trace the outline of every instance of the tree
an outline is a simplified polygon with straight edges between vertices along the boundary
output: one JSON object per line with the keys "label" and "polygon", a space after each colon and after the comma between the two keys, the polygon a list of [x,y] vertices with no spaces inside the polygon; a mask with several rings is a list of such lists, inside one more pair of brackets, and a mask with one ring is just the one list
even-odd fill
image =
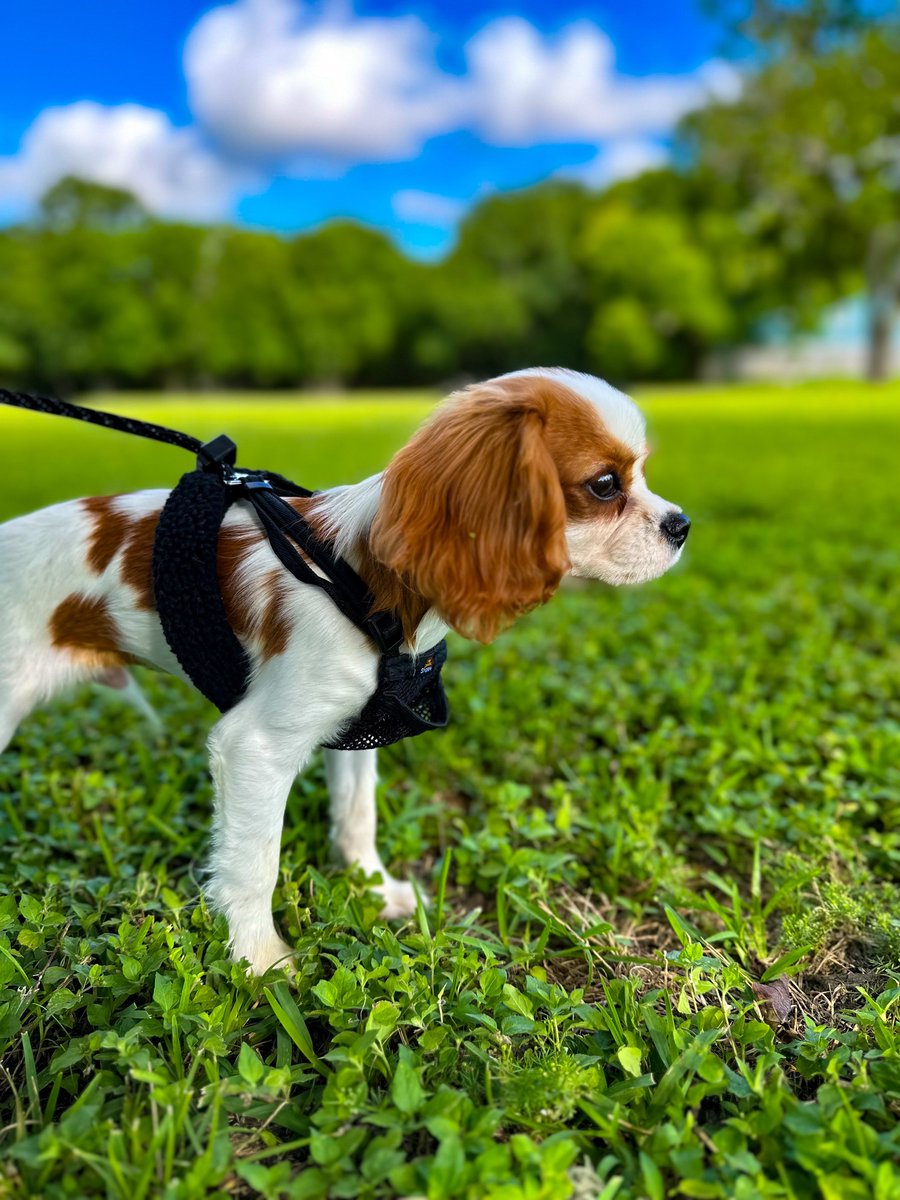
{"label": "tree", "polygon": [[616,378],[693,375],[708,345],[726,335],[730,328],[730,316],[710,260],[693,237],[686,221],[677,213],[635,211],[620,201],[601,204],[587,222],[579,248],[588,272],[594,303],[586,340],[590,368]]}
{"label": "tree", "polygon": [[586,363],[585,337],[590,317],[588,281],[577,250],[587,216],[597,199],[578,185],[550,182],[524,191],[490,196],[477,205],[462,224],[458,244],[446,261],[438,266],[434,300],[436,329],[443,331],[453,344],[459,367],[467,373],[487,374],[542,362],[583,367]]}
{"label": "tree", "polygon": [[146,211],[135,196],[126,190],[94,183],[71,176],[66,176],[50,188],[40,199],[40,223],[57,231],[64,231],[78,227],[113,230],[131,228],[143,224],[147,219]]}
{"label": "tree", "polygon": [[701,8],[724,27],[727,38],[736,50],[769,60],[786,55],[793,57],[816,55],[829,52],[870,27],[873,21],[890,16],[897,9],[894,0],[701,0]]}
{"label": "tree", "polygon": [[[785,299],[798,303],[801,315],[812,294],[820,304],[857,286],[867,289],[870,311],[868,373],[872,379],[885,377],[891,327],[900,294],[900,54],[900,29],[892,19],[861,30],[858,6],[836,0],[813,0],[793,7],[793,17],[786,16],[787,31],[777,32],[773,19],[764,64],[749,74],[741,97],[735,103],[715,105],[688,117],[681,132],[695,170],[731,190],[735,205],[735,219],[756,242],[776,246],[784,261]],[[763,6],[768,13],[779,9],[774,1]]]}
{"label": "tree", "polygon": [[334,221],[310,234],[298,237],[289,244],[288,259],[298,316],[292,333],[303,355],[305,377],[319,383],[397,382],[405,377],[408,354],[405,335],[422,295],[419,280],[422,269],[407,260],[385,235],[351,221]]}

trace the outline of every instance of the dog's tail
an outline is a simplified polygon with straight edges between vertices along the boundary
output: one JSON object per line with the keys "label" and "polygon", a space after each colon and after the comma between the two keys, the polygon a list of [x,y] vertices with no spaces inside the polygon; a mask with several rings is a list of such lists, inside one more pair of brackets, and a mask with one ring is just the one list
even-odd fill
{"label": "dog's tail", "polygon": [[94,682],[101,686],[115,689],[119,691],[124,701],[144,717],[158,735],[163,732],[164,726],[162,721],[133,676],[124,667],[113,667],[104,670],[94,678]]}

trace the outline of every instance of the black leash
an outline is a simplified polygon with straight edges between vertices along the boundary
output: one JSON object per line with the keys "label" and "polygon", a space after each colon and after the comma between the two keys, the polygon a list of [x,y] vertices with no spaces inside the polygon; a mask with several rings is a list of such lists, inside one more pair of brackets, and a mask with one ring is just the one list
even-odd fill
{"label": "black leash", "polygon": [[[373,610],[373,598],[365,582],[328,542],[317,538],[308,522],[282,497],[311,497],[314,493],[273,472],[240,469],[236,464],[236,444],[224,434],[206,442],[160,425],[72,404],[58,399],[0,388],[0,403],[32,411],[66,417],[178,447],[197,456],[197,469],[184,475],[167,500],[158,523],[153,556],[153,579],[156,604],[166,637],[181,666],[203,694],[224,711],[233,706],[246,689],[250,666],[246,653],[231,628],[220,593],[216,569],[216,549],[221,521],[233,501],[246,500],[253,506],[273,550],[284,567],[300,581],[320,588],[349,620],[374,641],[382,655],[397,656],[404,637],[401,623],[393,613]],[[326,577],[314,571],[308,560],[316,564]]]}
{"label": "black leash", "polygon": [[76,405],[51,397],[0,388],[0,403],[10,406],[51,415],[63,416],[176,446],[196,455],[201,453],[203,445],[199,440],[183,433],[162,426]]}

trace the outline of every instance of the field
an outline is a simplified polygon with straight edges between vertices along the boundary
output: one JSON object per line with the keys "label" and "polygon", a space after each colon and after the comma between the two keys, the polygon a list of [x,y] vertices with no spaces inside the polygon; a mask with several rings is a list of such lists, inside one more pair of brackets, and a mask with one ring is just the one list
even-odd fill
{"label": "field", "polygon": [[[898,714],[900,518],[896,490],[900,388],[827,387],[662,391],[642,396],[652,429],[651,487],[686,507],[695,525],[681,566],[643,589],[570,588],[486,649],[453,638],[446,677],[455,719],[448,730],[381,752],[380,845],[395,874],[418,876],[433,901],[408,923],[382,923],[365,881],[330,866],[321,764],[297,782],[289,806],[275,912],[299,959],[296,974],[251,981],[224,957],[225,927],[203,905],[201,871],[211,803],[203,747],[213,710],[173,680],[140,677],[165,726],[160,735],[113,694],[89,690],[31,718],[0,762],[0,1195],[54,1197],[408,1197],[531,1200],[688,1197],[895,1200],[900,1196],[900,815]],[[432,398],[145,400],[131,410],[203,436],[229,430],[248,465],[266,465],[316,488],[376,471],[427,410]],[[0,410],[1,518],[65,497],[171,482],[190,462],[183,453],[59,421]]]}

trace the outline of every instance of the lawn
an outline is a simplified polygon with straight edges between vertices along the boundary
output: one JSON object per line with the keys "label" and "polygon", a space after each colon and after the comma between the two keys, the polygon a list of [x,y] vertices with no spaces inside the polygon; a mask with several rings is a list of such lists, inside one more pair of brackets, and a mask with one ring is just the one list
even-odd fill
{"label": "lawn", "polygon": [[[900,538],[896,491],[900,388],[669,389],[642,396],[651,424],[650,484],[695,519],[684,562],[669,577],[640,589],[571,588],[486,649],[453,638],[446,677],[455,718],[450,729],[381,752],[380,843],[395,873],[418,875],[433,901],[410,922],[382,923],[365,882],[329,865],[324,777],[318,763],[294,786],[285,833],[275,912],[299,955],[296,974],[251,981],[225,958],[225,925],[204,907],[200,872],[211,810],[203,744],[214,711],[176,681],[140,676],[165,725],[159,735],[113,694],[89,690],[30,719],[0,762],[0,1195],[55,1197],[412,1197],[508,1200],[805,1197],[900,1198],[900,791],[898,784],[898,638]],[[227,429],[241,444],[243,463],[273,467],[312,487],[359,478],[378,468],[428,409],[431,397],[289,401],[254,397],[143,401],[131,410],[204,436]],[[57,420],[0,410],[1,517],[71,496],[170,482],[191,463],[183,453]]]}

